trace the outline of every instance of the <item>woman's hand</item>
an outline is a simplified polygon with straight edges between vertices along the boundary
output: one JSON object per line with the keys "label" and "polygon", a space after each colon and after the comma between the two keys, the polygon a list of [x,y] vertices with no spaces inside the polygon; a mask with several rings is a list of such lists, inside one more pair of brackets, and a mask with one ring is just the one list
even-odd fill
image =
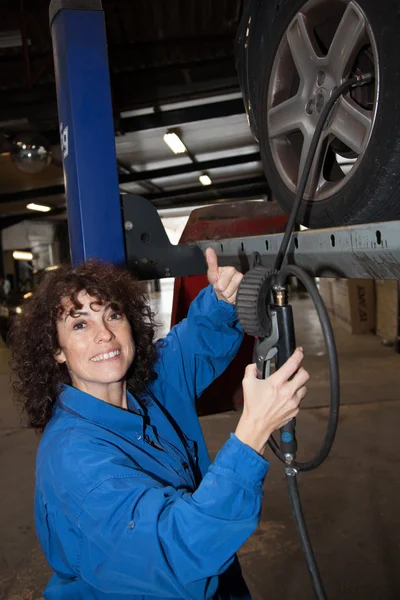
{"label": "woman's hand", "polygon": [[[275,430],[279,429],[297,415],[299,411],[299,405],[307,392],[305,385],[310,377],[307,371],[300,366],[304,357],[303,350],[299,347],[284,365],[272,375],[265,380],[257,379],[256,365],[252,364],[247,367],[243,381],[244,405],[243,412],[235,432],[238,439],[251,447],[259,453],[263,454],[268,439]],[[294,375],[293,379],[289,380]]]}
{"label": "woman's hand", "polygon": [[207,275],[210,284],[212,284],[218,300],[222,300],[231,304],[235,304],[237,291],[240,283],[244,275],[231,266],[223,267],[218,267],[218,259],[215,251],[211,248],[207,248],[205,255],[208,267]]}

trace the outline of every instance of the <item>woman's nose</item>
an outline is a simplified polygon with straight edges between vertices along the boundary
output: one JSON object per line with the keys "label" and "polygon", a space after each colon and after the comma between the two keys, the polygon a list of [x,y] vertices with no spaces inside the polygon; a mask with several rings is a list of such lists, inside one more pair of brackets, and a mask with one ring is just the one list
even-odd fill
{"label": "woman's nose", "polygon": [[108,326],[104,323],[100,325],[99,324],[96,334],[95,338],[98,343],[102,342],[106,342],[110,341],[115,338],[114,334]]}

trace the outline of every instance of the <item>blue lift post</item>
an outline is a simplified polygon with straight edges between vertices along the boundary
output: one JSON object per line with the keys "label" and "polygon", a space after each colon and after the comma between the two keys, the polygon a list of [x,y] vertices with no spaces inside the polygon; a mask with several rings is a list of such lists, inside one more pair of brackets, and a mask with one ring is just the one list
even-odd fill
{"label": "blue lift post", "polygon": [[53,45],[61,142],[63,157],[69,231],[72,264],[77,264],[93,258],[125,266],[126,259],[115,146],[115,139],[104,14],[102,8],[101,0],[52,0],[50,4],[50,22]]}

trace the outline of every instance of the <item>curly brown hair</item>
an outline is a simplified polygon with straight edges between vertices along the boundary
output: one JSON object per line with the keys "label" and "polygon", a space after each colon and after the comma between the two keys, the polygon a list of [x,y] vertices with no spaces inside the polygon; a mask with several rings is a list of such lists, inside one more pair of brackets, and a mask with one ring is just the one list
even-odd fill
{"label": "curly brown hair", "polygon": [[113,265],[91,260],[76,267],[65,265],[47,273],[33,295],[24,305],[22,314],[17,318],[10,331],[9,340],[12,351],[12,357],[10,364],[14,374],[14,398],[21,407],[27,426],[41,433],[52,416],[52,409],[62,384],[72,384],[66,365],[58,363],[54,357],[59,347],[57,332],[57,322],[64,310],[63,300],[70,299],[73,306],[72,310],[80,310],[82,306],[77,299],[79,293],[83,290],[103,304],[111,305],[112,309],[123,313],[130,323],[135,341],[135,358],[126,376],[129,390],[139,399],[147,384],[154,376],[153,367],[156,359],[157,351],[154,342],[156,323],[146,295],[130,273]]}

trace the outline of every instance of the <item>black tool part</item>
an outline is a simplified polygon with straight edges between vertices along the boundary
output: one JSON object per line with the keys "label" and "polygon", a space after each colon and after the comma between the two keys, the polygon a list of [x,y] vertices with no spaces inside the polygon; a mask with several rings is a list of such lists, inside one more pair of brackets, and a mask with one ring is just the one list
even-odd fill
{"label": "black tool part", "polygon": [[238,289],[236,300],[236,311],[240,322],[245,332],[249,335],[263,338],[271,336],[271,321],[269,315],[268,306],[272,299],[271,289],[274,281],[275,271],[271,271],[261,266],[256,266],[255,268],[247,272],[243,278]]}
{"label": "black tool part", "polygon": [[[296,344],[294,323],[292,307],[288,304],[283,306],[277,305],[270,307],[276,312],[279,334],[279,339],[277,344],[276,367],[278,369],[291,357],[296,348]],[[292,419],[291,421],[280,429],[280,449],[283,455],[291,454],[294,460],[297,450],[297,442],[295,434],[296,419]]]}

